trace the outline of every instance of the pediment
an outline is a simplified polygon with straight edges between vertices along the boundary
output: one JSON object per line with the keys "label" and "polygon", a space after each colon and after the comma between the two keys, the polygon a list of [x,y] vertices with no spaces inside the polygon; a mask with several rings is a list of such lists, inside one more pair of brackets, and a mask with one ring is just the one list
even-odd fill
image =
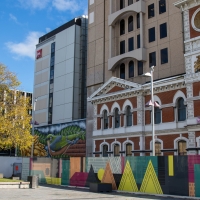
{"label": "pediment", "polygon": [[140,84],[128,81],[126,81],[126,80],[114,77],[112,77],[103,85],[89,97],[88,96],[88,101],[91,100],[96,97],[105,96],[103,95],[114,93],[112,94],[125,90],[129,90],[135,88],[141,88],[141,86]]}

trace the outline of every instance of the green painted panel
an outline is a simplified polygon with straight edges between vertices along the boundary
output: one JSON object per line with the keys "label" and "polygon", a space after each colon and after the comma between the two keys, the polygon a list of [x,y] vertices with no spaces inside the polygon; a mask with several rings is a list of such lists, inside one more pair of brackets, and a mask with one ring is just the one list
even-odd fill
{"label": "green painted panel", "polygon": [[61,185],[69,185],[70,170],[70,160],[62,160],[62,172],[61,181]]}
{"label": "green painted panel", "polygon": [[155,170],[155,171],[158,176],[158,164],[157,157],[150,156],[146,157],[144,156],[140,156],[142,157],[126,157],[125,164],[128,160],[130,163],[130,165],[133,173],[136,180],[136,183],[140,185],[142,183],[147,167],[150,160],[151,160]]}
{"label": "green painted panel", "polygon": [[85,160],[85,172],[89,172],[88,165],[88,157],[86,157]]}
{"label": "green painted panel", "polygon": [[32,175],[36,175],[39,176],[39,183],[47,184],[46,179],[44,175],[44,172],[40,170],[31,170],[30,174]]}
{"label": "green painted panel", "polygon": [[194,170],[195,184],[195,195],[196,197],[200,197],[200,165],[199,164],[195,164],[194,166]]}

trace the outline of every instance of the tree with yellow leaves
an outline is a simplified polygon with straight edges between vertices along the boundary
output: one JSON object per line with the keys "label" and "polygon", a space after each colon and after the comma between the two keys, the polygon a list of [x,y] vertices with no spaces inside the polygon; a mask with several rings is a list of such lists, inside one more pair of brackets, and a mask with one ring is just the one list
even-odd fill
{"label": "tree with yellow leaves", "polygon": [[7,67],[0,63],[0,149],[4,149],[17,148],[21,151],[31,146],[33,139],[30,133],[31,127],[30,120],[31,122],[31,117],[28,112],[31,110],[31,103],[30,99],[24,96],[23,93],[16,89],[19,87],[20,83],[17,78],[16,74],[10,71]]}

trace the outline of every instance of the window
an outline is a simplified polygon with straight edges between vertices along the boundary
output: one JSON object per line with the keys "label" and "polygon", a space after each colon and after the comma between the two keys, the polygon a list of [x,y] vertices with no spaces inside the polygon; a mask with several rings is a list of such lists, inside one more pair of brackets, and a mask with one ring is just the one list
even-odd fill
{"label": "window", "polygon": [[133,4],[133,0],[128,0],[128,6],[132,4]]}
{"label": "window", "polygon": [[104,129],[108,129],[108,117],[106,109],[103,114],[104,125]]}
{"label": "window", "polygon": [[149,43],[155,41],[155,27],[151,28],[149,30]]}
{"label": "window", "polygon": [[167,37],[167,23],[164,23],[160,25],[160,39]]}
{"label": "window", "polygon": [[139,30],[140,26],[140,13],[137,13],[137,27]]}
{"label": "window", "polygon": [[159,3],[159,14],[161,14],[165,12],[166,12],[166,1],[164,0],[160,0]]}
{"label": "window", "polygon": [[149,67],[156,66],[156,52],[153,52],[149,54]]}
{"label": "window", "polygon": [[133,30],[133,16],[130,16],[128,19],[128,32],[134,31]]}
{"label": "window", "polygon": [[108,150],[108,145],[103,145],[103,157],[108,157],[108,152],[107,154]]}
{"label": "window", "polygon": [[55,42],[51,44],[51,53],[54,53],[55,51]]}
{"label": "window", "polygon": [[128,39],[128,51],[130,51],[134,50],[134,38],[132,37]]}
{"label": "window", "polygon": [[[157,124],[161,123],[161,109],[159,107],[155,107],[154,110],[154,123]],[[158,102],[157,101],[157,103],[158,103]]]}
{"label": "window", "polygon": [[120,54],[124,54],[125,52],[125,41],[126,40],[120,42]]}
{"label": "window", "polygon": [[186,141],[182,140],[178,142],[178,155],[187,155],[187,150],[186,152],[187,145]]}
{"label": "window", "polygon": [[143,62],[142,61],[138,61],[138,75],[142,75],[143,73]]}
{"label": "window", "polygon": [[148,6],[148,18],[151,18],[155,16],[154,9],[154,4],[152,4]]}
{"label": "window", "polygon": [[124,0],[120,0],[120,9],[123,9],[124,7]]}
{"label": "window", "polygon": [[126,145],[126,156],[132,156],[132,151],[131,153],[132,149],[132,145],[133,144],[129,143],[127,144]]}
{"label": "window", "polygon": [[51,67],[50,70],[50,79],[54,79],[54,67]]}
{"label": "window", "polygon": [[137,35],[137,48],[140,48],[140,35],[141,34]]}
{"label": "window", "polygon": [[121,35],[125,34],[125,20],[123,18],[120,22],[120,35]]}
{"label": "window", "polygon": [[54,66],[54,64],[55,56],[53,55],[52,54],[50,62],[50,66]]}
{"label": "window", "polygon": [[177,105],[178,109],[178,121],[185,121],[186,119],[186,106],[184,104],[184,99],[183,98],[179,98],[178,101],[178,107]]}
{"label": "window", "polygon": [[115,156],[120,156],[119,150],[120,152],[120,148],[119,144],[115,144],[114,147],[114,156],[117,157]]}
{"label": "window", "polygon": [[129,63],[129,78],[135,77],[134,76],[134,63],[135,62],[131,61]]}
{"label": "window", "polygon": [[132,126],[132,118],[131,107],[129,106],[127,106],[126,113],[126,125],[129,126],[127,127]]}
{"label": "window", "polygon": [[161,156],[162,155],[161,152],[161,143],[159,142],[155,142],[155,156]]}
{"label": "window", "polygon": [[114,115],[115,121],[115,128],[119,128],[120,124],[120,120],[119,109],[117,108],[116,107]]}
{"label": "window", "polygon": [[161,49],[161,64],[163,64],[168,63],[168,50],[166,47],[165,49]]}
{"label": "window", "polygon": [[125,64],[123,62],[120,66],[120,77],[121,79],[125,79]]}

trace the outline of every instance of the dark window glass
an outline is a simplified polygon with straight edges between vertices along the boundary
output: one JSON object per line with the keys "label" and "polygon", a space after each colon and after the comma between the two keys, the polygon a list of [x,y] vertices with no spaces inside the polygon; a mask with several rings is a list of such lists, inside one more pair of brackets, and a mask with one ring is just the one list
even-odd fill
{"label": "dark window glass", "polygon": [[134,50],[134,38],[132,37],[128,39],[128,51],[130,51]]}
{"label": "dark window glass", "polygon": [[127,145],[126,143],[126,156],[132,156],[132,151],[131,153],[132,149],[132,144],[128,143]]}
{"label": "dark window glass", "polygon": [[132,126],[132,117],[131,108],[129,105],[126,110],[126,120],[127,124],[125,125],[129,126]]}
{"label": "dark window glass", "polygon": [[140,48],[140,35],[141,34],[137,35],[137,48]]}
{"label": "dark window glass", "polygon": [[120,0],[120,9],[123,9],[124,7],[124,0]]}
{"label": "dark window glass", "polygon": [[187,150],[186,152],[187,145],[186,141],[184,141],[182,140],[178,142],[178,155],[187,155]]}
{"label": "dark window glass", "polygon": [[159,3],[159,14],[161,14],[165,12],[166,12],[166,0],[160,0]]}
{"label": "dark window glass", "polygon": [[125,64],[123,62],[120,66],[120,77],[121,79],[125,79]]}
{"label": "dark window glass", "polygon": [[108,118],[107,111],[105,110],[103,115],[104,125],[104,129],[108,129]]}
{"label": "dark window glass", "polygon": [[55,56],[53,55],[52,54],[50,62],[50,66],[54,66]]}
{"label": "dark window glass", "polygon": [[54,67],[51,67],[50,72],[50,79],[54,79]]}
{"label": "dark window glass", "polygon": [[149,54],[149,67],[156,66],[156,52],[153,52]]}
{"label": "dark window glass", "polygon": [[140,13],[137,13],[137,28],[140,28]]}
{"label": "dark window glass", "polygon": [[184,99],[183,98],[179,98],[178,103],[178,121],[185,121],[186,119],[186,106],[184,104]]}
{"label": "dark window glass", "polygon": [[149,30],[149,42],[151,42],[155,41],[155,27],[151,28]]}
{"label": "dark window glass", "polygon": [[55,42],[51,44],[51,53],[54,53],[55,51]]}
{"label": "dark window glass", "polygon": [[161,64],[169,63],[168,62],[168,49],[166,48],[164,49],[162,49],[161,52]]}
{"label": "dark window glass", "polygon": [[167,23],[164,23],[160,25],[160,39],[167,37]]}
{"label": "dark window glass", "polygon": [[120,148],[119,144],[115,144],[114,147],[114,156],[117,157],[115,156],[120,156],[119,150],[120,152]]}
{"label": "dark window glass", "polygon": [[129,63],[129,78],[134,77],[134,63],[135,62],[131,61]]}
{"label": "dark window glass", "polygon": [[142,75],[143,73],[143,62],[142,61],[138,61],[138,75]]}
{"label": "dark window glass", "polygon": [[128,32],[134,31],[133,30],[133,16],[130,16],[128,19]]}
{"label": "dark window glass", "polygon": [[108,150],[108,145],[103,145],[103,157],[108,157],[108,152],[107,154]]}
{"label": "dark window glass", "polygon": [[125,20],[123,18],[120,22],[120,35],[121,35],[125,34]]}
{"label": "dark window glass", "polygon": [[114,115],[115,119],[115,128],[119,128],[120,126],[120,117],[118,108],[116,108],[115,111],[115,117]]}
{"label": "dark window glass", "polygon": [[161,156],[162,155],[161,152],[161,143],[159,142],[155,142],[155,156]]}
{"label": "dark window glass", "polygon": [[151,18],[155,16],[154,9],[154,4],[152,4],[148,6],[148,18]]}
{"label": "dark window glass", "polygon": [[133,0],[128,0],[128,5],[129,5],[133,4]]}
{"label": "dark window glass", "polygon": [[124,54],[125,52],[125,41],[126,40],[120,42],[120,54]]}
{"label": "dark window glass", "polygon": [[[157,107],[155,107],[154,110],[154,123],[156,124],[160,124],[161,122],[161,109]],[[158,103],[158,102],[157,101],[157,103]]]}

